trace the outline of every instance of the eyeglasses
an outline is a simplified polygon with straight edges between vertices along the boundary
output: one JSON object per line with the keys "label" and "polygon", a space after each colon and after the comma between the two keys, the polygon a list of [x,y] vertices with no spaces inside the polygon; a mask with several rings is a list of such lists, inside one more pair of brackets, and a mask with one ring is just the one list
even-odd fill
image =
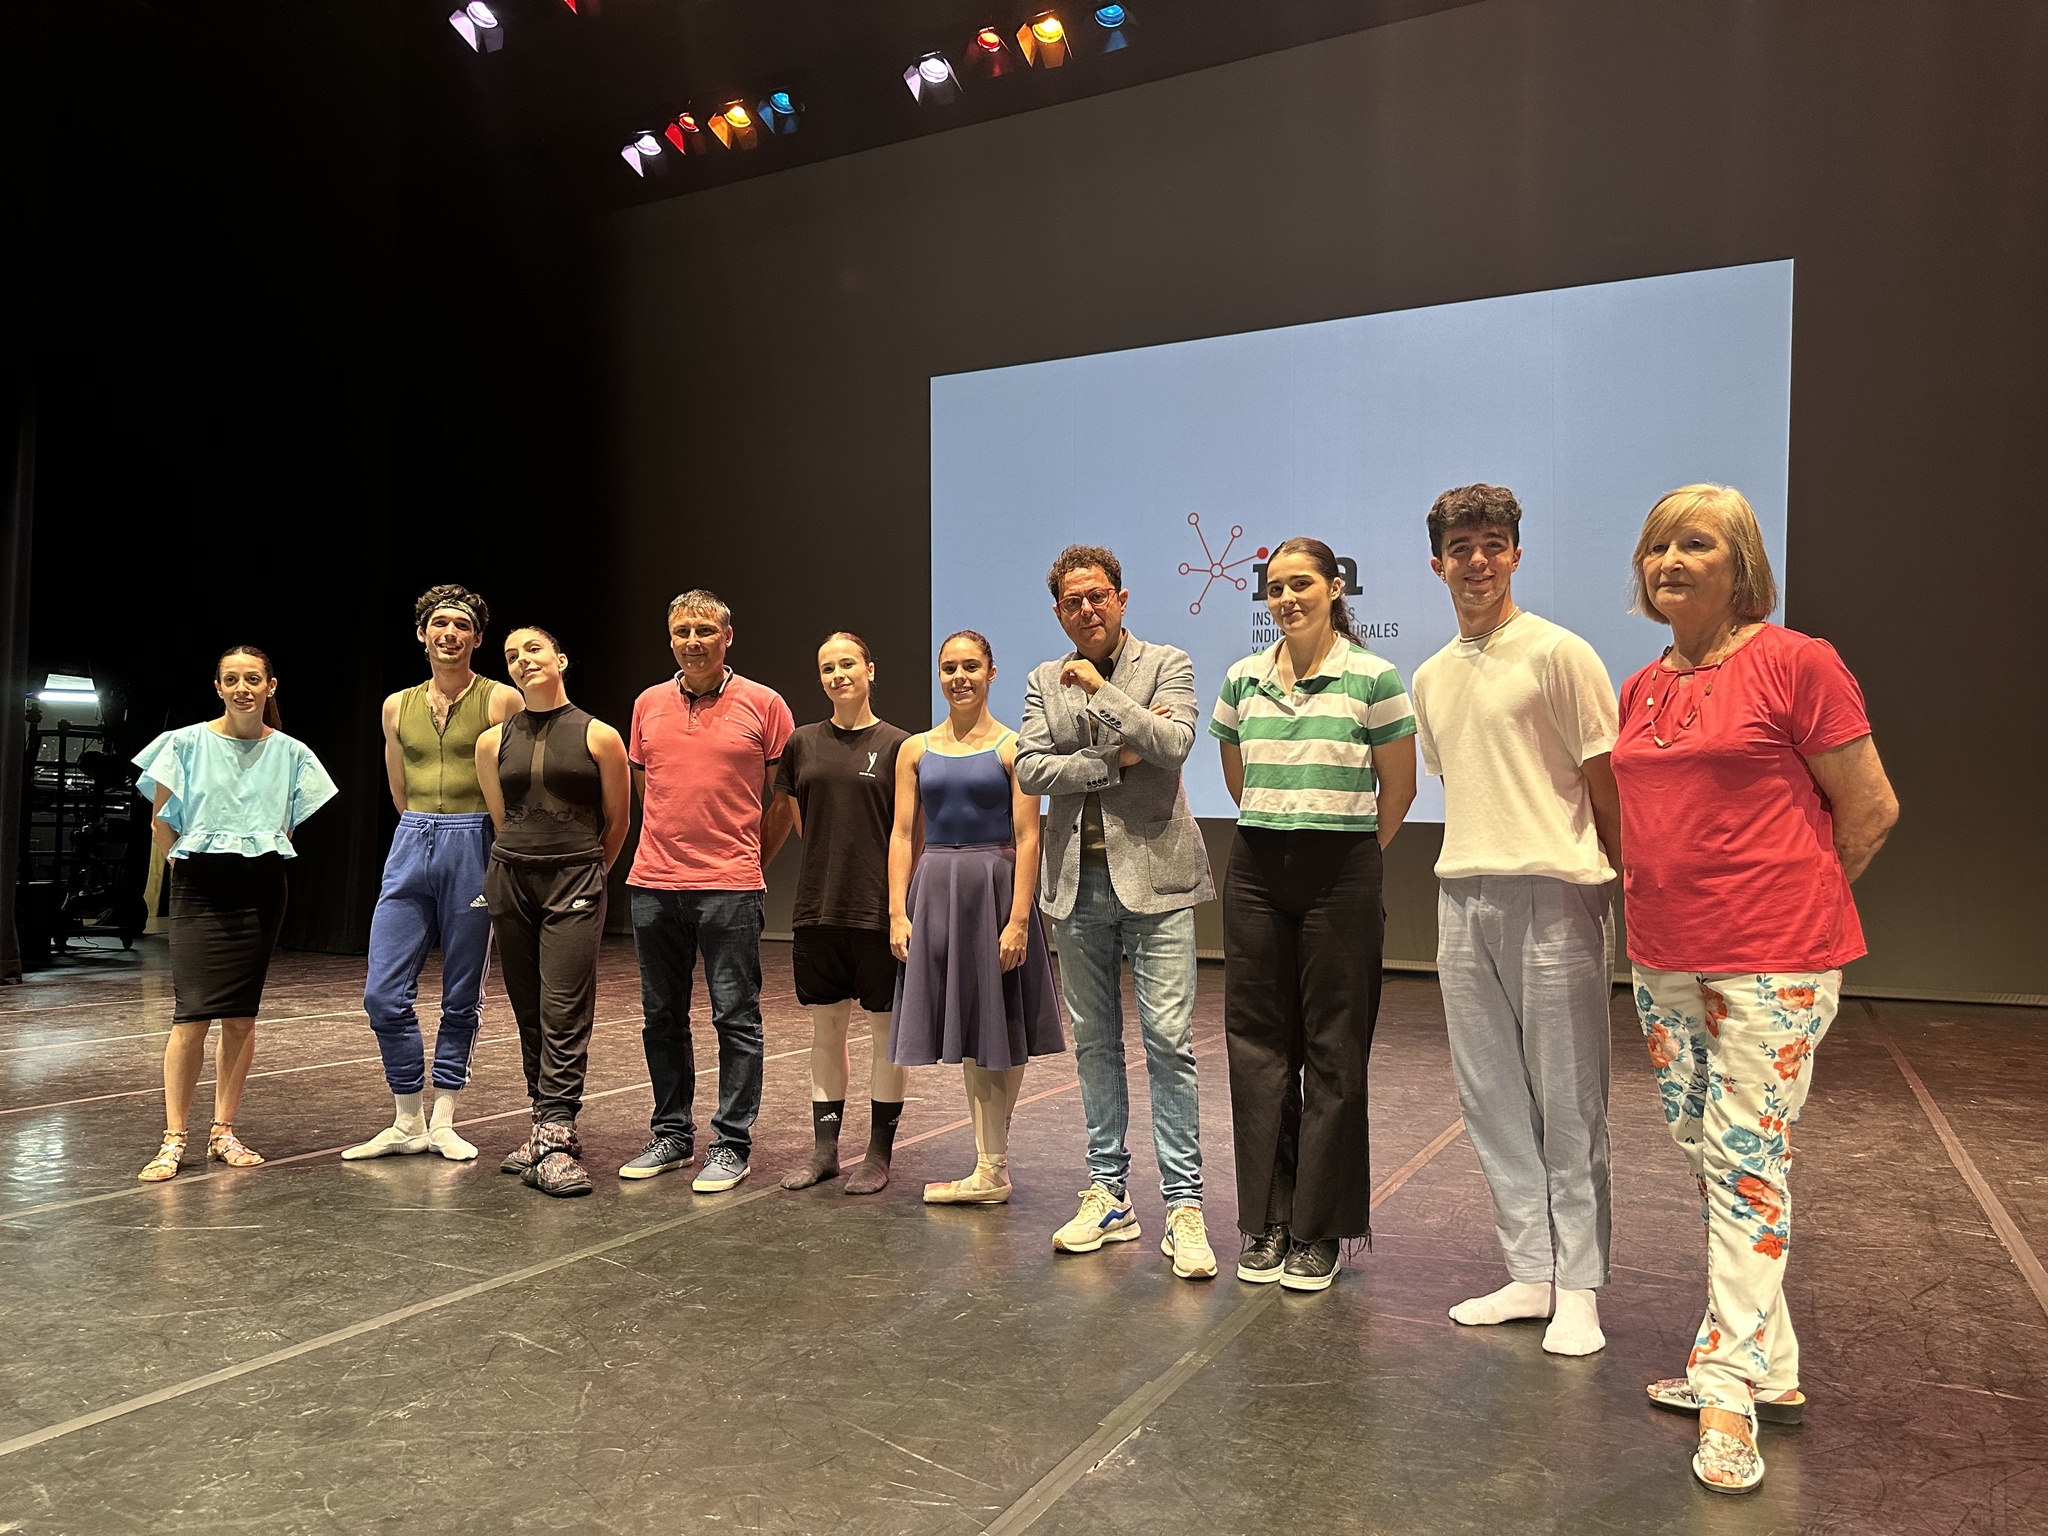
{"label": "eyeglasses", "polygon": [[1077,615],[1086,607],[1103,610],[1112,604],[1118,594],[1109,589],[1097,589],[1086,593],[1070,595],[1060,599],[1057,604],[1058,611],[1069,616]]}

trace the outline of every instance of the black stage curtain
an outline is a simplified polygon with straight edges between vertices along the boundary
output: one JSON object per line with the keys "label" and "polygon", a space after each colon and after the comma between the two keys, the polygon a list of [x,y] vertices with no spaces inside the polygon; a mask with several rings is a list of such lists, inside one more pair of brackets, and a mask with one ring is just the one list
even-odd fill
{"label": "black stage curtain", "polygon": [[33,396],[20,401],[15,411],[14,448],[4,525],[0,525],[0,677],[0,807],[0,983],[20,982],[24,970],[15,919],[20,849],[22,770],[27,734],[23,701],[30,687],[29,628],[37,414]]}

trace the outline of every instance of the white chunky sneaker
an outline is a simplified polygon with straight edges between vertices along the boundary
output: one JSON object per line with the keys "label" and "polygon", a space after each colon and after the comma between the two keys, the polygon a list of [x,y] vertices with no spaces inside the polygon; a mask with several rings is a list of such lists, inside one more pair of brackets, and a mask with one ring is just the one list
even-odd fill
{"label": "white chunky sneaker", "polygon": [[1120,1198],[1098,1182],[1081,1193],[1077,1215],[1053,1234],[1052,1245],[1056,1250],[1073,1253],[1094,1252],[1105,1243],[1130,1241],[1141,1236],[1141,1229],[1129,1198]]}
{"label": "white chunky sneaker", "polygon": [[1217,1275],[1217,1260],[1207,1237],[1201,1206],[1183,1203],[1170,1209],[1167,1218],[1166,1234],[1161,1241],[1161,1252],[1173,1260],[1173,1274],[1182,1279],[1209,1279]]}

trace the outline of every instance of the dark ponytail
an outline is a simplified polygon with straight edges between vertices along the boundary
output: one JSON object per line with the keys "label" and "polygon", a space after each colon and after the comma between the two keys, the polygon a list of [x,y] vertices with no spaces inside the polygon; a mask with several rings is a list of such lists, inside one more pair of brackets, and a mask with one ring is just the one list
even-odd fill
{"label": "dark ponytail", "polygon": [[[274,666],[266,653],[254,645],[235,645],[222,652],[216,662],[215,681],[219,682],[221,665],[230,657],[238,654],[252,657],[261,663],[266,680],[275,681]],[[266,699],[263,717],[264,724],[272,730],[281,730],[281,718],[274,694]]]}
{"label": "dark ponytail", "polygon": [[[1333,551],[1325,542],[1312,537],[1298,536],[1286,540],[1274,549],[1268,561],[1290,554],[1305,557],[1324,579],[1341,581],[1342,573]],[[1354,641],[1358,639],[1355,621],[1345,597],[1340,594],[1331,604],[1331,623],[1336,632]]]}

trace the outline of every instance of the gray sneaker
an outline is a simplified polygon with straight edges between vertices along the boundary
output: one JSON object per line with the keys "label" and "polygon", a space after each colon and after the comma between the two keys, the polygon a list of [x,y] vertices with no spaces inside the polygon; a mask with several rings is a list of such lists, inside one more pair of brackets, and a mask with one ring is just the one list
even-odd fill
{"label": "gray sneaker", "polygon": [[722,1192],[732,1189],[746,1177],[750,1170],[748,1164],[737,1151],[725,1146],[716,1146],[707,1155],[700,1171],[693,1181],[693,1191],[698,1192]]}
{"label": "gray sneaker", "polygon": [[654,1136],[640,1153],[620,1167],[619,1176],[624,1179],[649,1179],[686,1166],[693,1160],[694,1150],[690,1138],[664,1134]]}

